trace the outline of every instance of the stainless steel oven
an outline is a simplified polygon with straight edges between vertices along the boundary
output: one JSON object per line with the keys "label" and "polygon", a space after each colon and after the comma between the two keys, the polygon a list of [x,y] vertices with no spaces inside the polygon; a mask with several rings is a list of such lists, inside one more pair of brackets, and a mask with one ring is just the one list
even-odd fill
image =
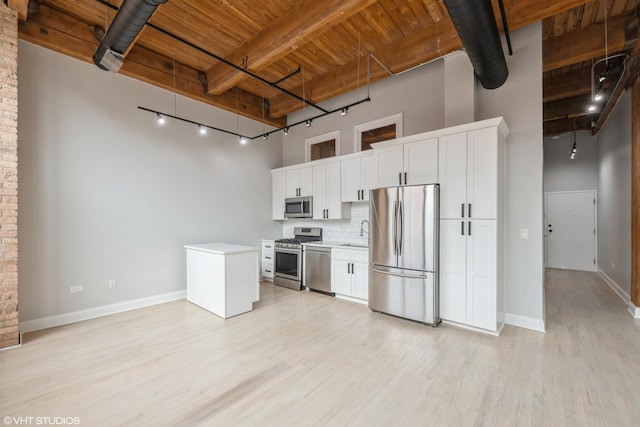
{"label": "stainless steel oven", "polygon": [[274,283],[278,285],[298,290],[301,290],[301,282],[302,258],[301,245],[297,244],[298,248],[287,248],[275,246],[275,264]]}
{"label": "stainless steel oven", "polygon": [[275,257],[274,268],[274,284],[296,290],[303,290],[302,281],[303,274],[302,269],[302,259],[303,255],[302,246],[302,242],[318,241],[322,240],[322,229],[313,227],[294,227],[295,236],[292,238],[279,239],[275,241],[274,250]]}

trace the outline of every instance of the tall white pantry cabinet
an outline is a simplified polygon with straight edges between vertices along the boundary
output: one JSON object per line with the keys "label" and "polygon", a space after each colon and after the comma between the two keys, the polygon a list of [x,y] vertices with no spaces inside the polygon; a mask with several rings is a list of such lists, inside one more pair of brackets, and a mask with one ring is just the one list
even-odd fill
{"label": "tall white pantry cabinet", "polygon": [[499,334],[504,324],[504,255],[506,139],[507,129],[502,120],[498,126],[457,133],[440,137],[438,159],[440,190],[440,315],[447,321],[485,330]]}

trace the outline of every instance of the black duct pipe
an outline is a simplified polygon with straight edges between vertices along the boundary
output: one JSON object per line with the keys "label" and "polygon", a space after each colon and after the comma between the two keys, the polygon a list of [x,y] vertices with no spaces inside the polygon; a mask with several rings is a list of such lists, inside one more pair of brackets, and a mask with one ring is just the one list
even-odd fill
{"label": "black duct pipe", "polygon": [[122,4],[96,50],[93,57],[94,63],[100,68],[104,70],[108,70],[105,66],[101,65],[102,60],[108,49],[121,55],[128,49],[157,8],[168,0],[125,0]]}
{"label": "black duct pipe", "polygon": [[509,75],[492,6],[490,0],[444,0],[452,21],[473,66],[476,74],[483,87],[487,89],[495,89],[503,85]]}

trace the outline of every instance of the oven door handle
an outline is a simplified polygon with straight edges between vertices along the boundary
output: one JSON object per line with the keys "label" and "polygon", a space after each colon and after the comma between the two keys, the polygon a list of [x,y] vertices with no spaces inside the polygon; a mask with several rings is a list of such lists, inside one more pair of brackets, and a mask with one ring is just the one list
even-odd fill
{"label": "oven door handle", "polygon": [[284,253],[292,254],[296,255],[300,253],[299,249],[292,249],[280,248],[276,248],[275,251],[275,253],[279,253],[277,252]]}

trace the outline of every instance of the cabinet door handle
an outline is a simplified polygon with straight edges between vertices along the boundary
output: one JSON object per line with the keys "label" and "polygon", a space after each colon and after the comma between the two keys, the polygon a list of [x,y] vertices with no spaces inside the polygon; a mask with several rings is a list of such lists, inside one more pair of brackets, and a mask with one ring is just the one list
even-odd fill
{"label": "cabinet door handle", "polygon": [[265,259],[272,259],[272,257],[265,256]]}
{"label": "cabinet door handle", "polygon": [[470,202],[468,205],[468,217],[471,218],[472,216],[472,205]]}
{"label": "cabinet door handle", "polygon": [[265,272],[270,273],[273,271],[265,269]]}
{"label": "cabinet door handle", "polygon": [[399,185],[402,185],[402,173],[399,173]]}
{"label": "cabinet door handle", "polygon": [[464,230],[464,221],[461,221],[461,235],[463,236],[465,235]]}
{"label": "cabinet door handle", "polygon": [[351,263],[351,274],[354,274],[354,265],[355,264]]}
{"label": "cabinet door handle", "polygon": [[407,172],[405,172],[404,175],[404,183],[406,186],[407,182]]}
{"label": "cabinet door handle", "polygon": [[347,271],[349,275],[350,273],[350,263],[348,263],[347,266]]}
{"label": "cabinet door handle", "polygon": [[468,224],[468,234],[470,237],[472,233],[471,232],[471,221],[469,221]]}
{"label": "cabinet door handle", "polygon": [[461,205],[461,217],[464,218],[465,216],[465,206],[463,202]]}

